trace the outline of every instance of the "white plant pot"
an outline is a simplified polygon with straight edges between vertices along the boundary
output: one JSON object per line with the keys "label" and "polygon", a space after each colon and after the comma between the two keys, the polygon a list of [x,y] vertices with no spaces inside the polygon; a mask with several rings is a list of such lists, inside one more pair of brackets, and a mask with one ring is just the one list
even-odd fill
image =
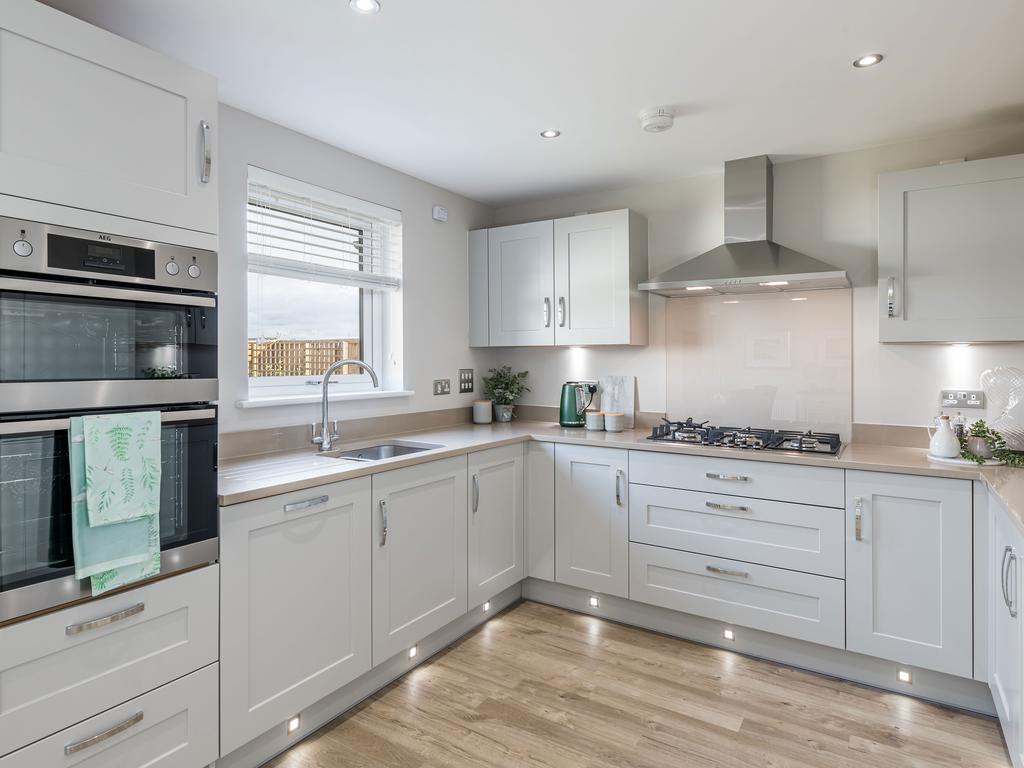
{"label": "white plant pot", "polygon": [[506,423],[511,421],[513,417],[514,405],[510,404],[494,404],[493,406],[495,421],[502,423]]}

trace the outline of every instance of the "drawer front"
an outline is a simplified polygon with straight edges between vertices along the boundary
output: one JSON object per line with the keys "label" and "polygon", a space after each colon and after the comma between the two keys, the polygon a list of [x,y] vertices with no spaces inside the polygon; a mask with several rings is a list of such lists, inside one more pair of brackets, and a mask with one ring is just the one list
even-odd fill
{"label": "drawer front", "polygon": [[845,482],[843,469],[827,467],[814,467],[758,461],[637,451],[630,451],[630,480],[635,483],[790,502],[840,508],[845,506]]}
{"label": "drawer front", "polygon": [[720,621],[839,648],[845,645],[845,601],[843,580],[633,543],[630,547],[630,599]]}
{"label": "drawer front", "polygon": [[0,629],[0,756],[218,660],[218,566],[210,566]]}
{"label": "drawer front", "polygon": [[102,766],[112,768],[199,768],[216,761],[218,748],[217,711],[217,664],[212,664],[164,686],[129,701],[0,759],[0,768],[90,768]]}
{"label": "drawer front", "polygon": [[845,535],[844,512],[839,509],[633,484],[630,488],[630,541],[840,578],[845,574]]}

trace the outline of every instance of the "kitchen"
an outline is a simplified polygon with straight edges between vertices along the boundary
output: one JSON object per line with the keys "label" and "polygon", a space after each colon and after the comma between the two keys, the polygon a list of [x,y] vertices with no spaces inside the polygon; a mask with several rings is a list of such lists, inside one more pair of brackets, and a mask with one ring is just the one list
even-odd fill
{"label": "kitchen", "polygon": [[[1019,409],[1024,353],[1020,300],[1024,143],[1020,7],[866,3],[840,12],[804,2],[707,8],[690,3],[516,5],[304,0],[296,5],[106,0],[9,0],[0,14],[0,768],[87,765],[176,768],[335,765],[1024,764],[1024,641],[1018,617],[1024,525]],[[128,435],[102,458],[139,481],[130,487],[97,482],[97,425]],[[115,565],[105,551],[131,546],[141,552]],[[93,495],[118,495],[123,521]],[[607,55],[620,34],[634,43]]]}

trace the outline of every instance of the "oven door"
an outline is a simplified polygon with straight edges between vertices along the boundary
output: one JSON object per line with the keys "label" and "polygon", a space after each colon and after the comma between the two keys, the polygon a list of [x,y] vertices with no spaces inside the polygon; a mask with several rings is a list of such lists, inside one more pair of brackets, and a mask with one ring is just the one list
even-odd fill
{"label": "oven door", "polygon": [[22,277],[0,276],[0,413],[21,413],[56,410],[110,408],[157,404],[210,402],[217,399],[217,326],[216,299],[211,295],[166,292]]}
{"label": "oven door", "polygon": [[[0,416],[0,624],[91,595],[90,581],[74,579],[74,557],[72,549],[68,435],[69,418],[70,414],[20,419]],[[216,480],[217,421],[214,407],[162,410],[162,458],[160,524],[163,574],[217,560],[218,514]]]}

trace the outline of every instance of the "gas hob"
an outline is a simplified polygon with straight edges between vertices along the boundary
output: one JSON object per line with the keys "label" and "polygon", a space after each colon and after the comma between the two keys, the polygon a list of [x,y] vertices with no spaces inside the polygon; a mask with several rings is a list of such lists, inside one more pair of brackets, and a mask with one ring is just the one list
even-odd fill
{"label": "gas hob", "polygon": [[698,422],[689,417],[684,421],[670,421],[664,418],[663,423],[653,427],[649,440],[682,444],[757,451],[761,450],[809,454],[838,455],[842,445],[839,434],[808,431],[773,430],[768,428],[712,426],[708,421]]}

